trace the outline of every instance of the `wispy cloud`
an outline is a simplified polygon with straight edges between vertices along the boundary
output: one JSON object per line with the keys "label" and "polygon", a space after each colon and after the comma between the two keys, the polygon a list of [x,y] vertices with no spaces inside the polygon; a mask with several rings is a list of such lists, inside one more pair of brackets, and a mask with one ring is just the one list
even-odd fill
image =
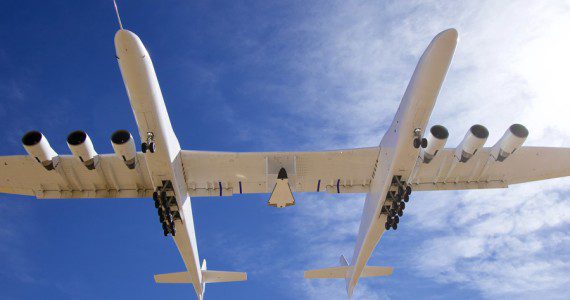
{"label": "wispy cloud", "polygon": [[[431,121],[447,126],[451,133],[449,146],[454,147],[473,123],[486,124],[492,133],[488,143],[494,143],[511,123],[524,123],[532,131],[527,145],[569,146],[570,123],[567,119],[570,95],[565,83],[565,73],[570,67],[570,45],[565,32],[570,26],[570,4],[563,1],[518,1],[508,2],[486,1],[460,2],[415,1],[381,4],[371,2],[327,3],[306,9],[319,11],[318,18],[311,14],[281,34],[301,46],[296,52],[276,59],[288,59],[292,72],[300,76],[299,89],[286,98],[287,106],[283,105],[292,117],[289,130],[302,133],[305,148],[332,148],[376,145],[394,113],[417,60],[433,35],[446,28],[455,27],[461,32],[458,47]],[[424,277],[440,282],[464,284],[490,297],[547,295],[551,297],[567,294],[570,266],[568,262],[570,210],[568,179],[517,186],[507,190],[458,192],[418,193],[411,204],[410,217],[404,220],[421,233],[413,245],[412,257],[402,257]],[[308,203],[296,205],[292,225],[298,225],[299,242],[308,245],[303,254],[311,267],[334,266],[340,253],[351,253],[361,208],[361,202],[353,203],[303,196]],[[337,297],[344,288],[344,282],[310,282],[303,285],[308,298]],[[317,126],[293,121],[310,117]],[[370,292],[366,285],[358,288]]]}

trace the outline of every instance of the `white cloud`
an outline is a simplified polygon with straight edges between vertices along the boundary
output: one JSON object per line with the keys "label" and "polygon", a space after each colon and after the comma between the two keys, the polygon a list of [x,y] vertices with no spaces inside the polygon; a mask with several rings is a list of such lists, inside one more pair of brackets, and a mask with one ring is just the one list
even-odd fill
{"label": "white cloud", "polygon": [[[473,123],[484,123],[492,133],[488,143],[494,143],[511,123],[526,124],[531,133],[527,145],[569,146],[570,123],[568,119],[570,94],[565,82],[570,64],[570,42],[566,36],[570,26],[570,3],[562,1],[486,1],[456,2],[414,1],[382,4],[367,2],[344,2],[319,8],[319,18],[310,17],[284,35],[302,35],[304,56],[296,56],[291,60],[292,68],[302,76],[302,85],[289,107],[294,114],[319,119],[320,128],[307,128],[302,124],[290,124],[309,138],[307,143],[318,141],[318,146],[332,148],[376,145],[395,110],[419,56],[436,33],[449,27],[456,27],[460,34],[458,48],[431,120],[447,126],[451,133],[449,146],[454,146]],[[518,186],[507,190],[455,192],[417,193],[406,219],[424,237],[416,242],[411,267],[417,268],[420,275],[441,282],[463,284],[487,297],[532,297],[540,294],[552,298],[569,293],[570,264],[568,260],[570,217],[570,183],[565,179]],[[315,199],[311,205],[296,206],[294,224],[305,224],[299,230],[300,243],[310,244],[304,254],[313,267],[334,266],[341,249],[351,254],[362,204],[337,203]],[[343,282],[310,283],[303,285],[309,298],[339,295],[344,286]],[[315,222],[332,229],[327,235],[313,229]],[[371,290],[362,283],[357,290]]]}

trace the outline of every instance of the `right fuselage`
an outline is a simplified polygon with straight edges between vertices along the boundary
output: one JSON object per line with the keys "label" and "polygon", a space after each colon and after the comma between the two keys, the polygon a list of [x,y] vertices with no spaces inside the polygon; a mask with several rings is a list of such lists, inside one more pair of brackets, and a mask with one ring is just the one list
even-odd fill
{"label": "right fuselage", "polygon": [[349,295],[351,295],[358,281],[367,262],[385,230],[384,225],[387,218],[387,214],[381,214],[394,175],[402,176],[405,181],[410,174],[402,174],[401,170],[412,170],[420,149],[413,148],[414,129],[425,130],[428,121],[455,49],[457,37],[457,30],[451,29],[441,33],[434,38],[420,59],[404,95],[391,125],[381,141],[378,162],[378,167],[372,180],[370,190],[366,198],[356,244],[351,263],[351,267],[347,285]]}

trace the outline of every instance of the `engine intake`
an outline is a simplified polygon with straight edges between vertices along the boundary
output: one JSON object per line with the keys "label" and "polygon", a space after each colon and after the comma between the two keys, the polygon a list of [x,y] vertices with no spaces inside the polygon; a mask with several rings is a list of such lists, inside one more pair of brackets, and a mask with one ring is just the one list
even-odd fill
{"label": "engine intake", "polygon": [[482,125],[477,124],[472,126],[469,130],[465,136],[463,140],[457,147],[455,152],[455,156],[459,161],[464,163],[468,161],[485,143],[489,135],[487,128]]}
{"label": "engine intake", "polygon": [[449,137],[449,133],[447,129],[443,126],[439,125],[436,125],[431,127],[429,135],[427,138],[428,143],[426,148],[422,149],[421,154],[420,152],[420,157],[425,164],[430,163],[431,161],[437,154],[445,145],[448,137]]}
{"label": "engine intake", "polygon": [[502,162],[507,159],[509,155],[513,154],[524,142],[528,136],[529,132],[527,128],[520,124],[512,124],[506,131],[500,140],[492,147],[491,152],[491,156],[497,161]]}
{"label": "engine intake", "polygon": [[73,155],[77,157],[89,170],[94,170],[98,161],[98,155],[94,148],[91,139],[84,131],[78,130],[70,133],[67,138],[67,143]]}
{"label": "engine intake", "polygon": [[53,170],[57,166],[58,160],[58,155],[51,147],[47,139],[41,132],[37,131],[28,131],[22,138],[22,143],[24,147],[28,154],[32,157],[38,162],[42,164],[46,170]]}
{"label": "engine intake", "polygon": [[134,143],[133,138],[129,131],[125,130],[117,130],[112,134],[111,139],[112,145],[117,156],[121,157],[129,169],[134,169],[136,165],[136,148]]}

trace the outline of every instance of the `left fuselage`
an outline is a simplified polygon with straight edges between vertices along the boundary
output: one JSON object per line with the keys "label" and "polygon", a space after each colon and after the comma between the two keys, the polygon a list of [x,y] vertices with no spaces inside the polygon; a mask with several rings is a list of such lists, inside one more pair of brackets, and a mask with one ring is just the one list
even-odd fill
{"label": "left fuselage", "polygon": [[177,138],[173,130],[154,68],[148,52],[139,38],[133,33],[127,30],[119,30],[115,36],[115,44],[118,61],[130,102],[134,113],[141,141],[146,141],[149,133],[153,135],[156,146],[156,153],[147,153],[146,158],[153,182],[156,186],[160,184],[162,180],[174,180],[170,166],[176,159],[181,149]]}
{"label": "left fuselage", "polygon": [[137,35],[127,30],[120,29],[115,36],[116,54],[130,102],[134,113],[140,136],[142,142],[146,142],[150,134],[156,147],[154,152],[146,151],[145,158],[149,174],[155,188],[159,188],[166,181],[171,182],[179,209],[181,220],[175,221],[177,233],[174,239],[187,269],[191,276],[193,285],[199,297],[203,294],[202,276],[200,270],[191,203],[186,184],[180,155],[181,149],[177,138],[173,130],[150,55]]}

